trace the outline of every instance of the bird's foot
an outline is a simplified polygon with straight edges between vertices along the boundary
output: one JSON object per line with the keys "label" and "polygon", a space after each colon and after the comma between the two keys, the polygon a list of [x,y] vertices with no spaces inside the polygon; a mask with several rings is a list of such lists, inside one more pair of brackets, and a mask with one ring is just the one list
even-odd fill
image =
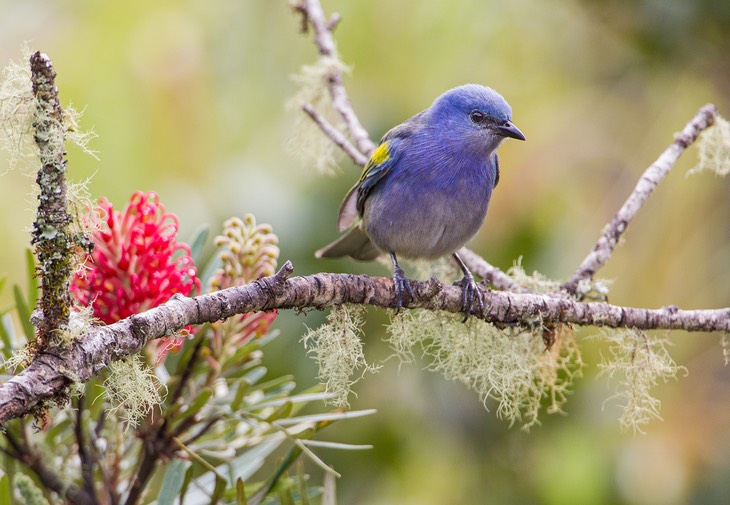
{"label": "bird's foot", "polygon": [[412,300],[414,296],[410,282],[406,277],[404,272],[397,264],[394,268],[393,280],[396,299],[396,310],[400,310],[403,306],[404,302],[403,298],[404,292],[407,292],[408,301]]}
{"label": "bird's foot", "polygon": [[462,287],[462,311],[465,315],[463,322],[466,322],[472,313],[472,308],[476,300],[478,311],[477,313],[483,315],[485,310],[485,305],[484,294],[480,289],[473,276],[467,272],[461,280],[455,282],[454,285]]}

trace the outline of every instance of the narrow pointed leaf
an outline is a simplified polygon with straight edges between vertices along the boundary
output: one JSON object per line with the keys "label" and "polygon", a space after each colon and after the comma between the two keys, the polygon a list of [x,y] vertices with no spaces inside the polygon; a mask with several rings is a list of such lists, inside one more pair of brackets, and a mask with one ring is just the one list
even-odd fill
{"label": "narrow pointed leaf", "polygon": [[236,501],[237,505],[247,505],[247,500],[245,492],[245,487],[244,482],[240,477],[236,481]]}
{"label": "narrow pointed leaf", "polygon": [[313,422],[317,423],[331,421],[335,421],[344,419],[348,419],[371,415],[377,412],[374,408],[365,410],[346,412],[337,412],[316,414],[296,417],[286,419],[282,419],[276,422],[277,425],[284,426],[293,425],[306,422]]}
{"label": "narrow pointed leaf", "polygon": [[25,335],[27,340],[30,341],[35,338],[35,330],[30,321],[31,313],[22,294],[20,287],[14,284],[13,289],[14,297],[19,318]]}
{"label": "narrow pointed leaf", "polygon": [[175,499],[179,497],[184,483],[187,470],[191,463],[179,459],[175,459],[169,464],[165,474],[158,499],[158,505],[173,505]]}
{"label": "narrow pointed leaf", "polygon": [[31,249],[26,249],[26,272],[28,283],[27,303],[28,307],[35,308],[37,303],[38,293],[38,280],[35,263],[35,259]]}

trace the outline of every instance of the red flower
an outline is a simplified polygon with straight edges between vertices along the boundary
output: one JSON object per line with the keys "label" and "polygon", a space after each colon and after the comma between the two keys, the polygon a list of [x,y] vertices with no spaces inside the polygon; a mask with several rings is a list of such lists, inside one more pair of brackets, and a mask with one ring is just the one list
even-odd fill
{"label": "red flower", "polygon": [[[79,303],[85,306],[92,305],[95,317],[108,324],[112,323],[161,304],[177,293],[189,296],[194,288],[199,290],[200,284],[188,245],[177,242],[178,220],[174,214],[167,213],[155,193],[136,192],[122,212],[115,211],[110,203],[104,198],[98,203],[106,226],[92,233],[91,238],[95,247],[88,259],[83,271],[74,276],[70,287],[72,294]],[[171,347],[178,348],[183,343],[160,342],[158,346],[162,354],[161,359]]]}

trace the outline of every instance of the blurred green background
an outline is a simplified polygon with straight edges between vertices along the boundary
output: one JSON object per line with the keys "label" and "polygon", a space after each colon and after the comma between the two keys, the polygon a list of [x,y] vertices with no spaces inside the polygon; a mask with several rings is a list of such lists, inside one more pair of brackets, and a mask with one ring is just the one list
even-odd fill
{"label": "blurred green background", "polygon": [[[572,272],[643,172],[703,103],[712,102],[730,117],[730,3],[726,0],[561,1],[519,0],[508,1],[324,1],[326,12],[338,11],[343,19],[336,32],[340,53],[353,70],[346,82],[355,108],[373,138],[424,108],[445,89],[470,81],[496,87],[512,105],[514,121],[527,136],[527,143],[506,142],[500,151],[502,175],[486,224],[470,246],[504,269],[521,255],[525,267],[562,280]],[[313,251],[335,237],[335,218],[341,198],[359,173],[346,159],[337,177],[319,176],[287,147],[297,120],[283,105],[297,90],[289,76],[316,59],[314,44],[299,32],[301,22],[284,0],[134,1],[0,1],[0,61],[18,60],[23,42],[50,55],[56,66],[62,101],[86,109],[80,125],[100,134],[90,147],[99,152],[100,162],[71,148],[68,174],[77,181],[91,177],[89,191],[122,206],[134,190],[154,190],[180,219],[183,240],[207,223],[216,231],[226,217],[252,212],[279,234],[283,258],[292,260],[299,275],[325,270],[391,275],[385,266],[313,260]],[[399,368],[394,360],[356,385],[352,408],[378,408],[378,414],[332,427],[329,439],[376,445],[371,452],[321,454],[345,476],[337,483],[342,504],[725,504],[730,498],[730,370],[724,367],[718,335],[672,333],[673,357],[690,370],[687,377],[658,388],[664,421],[651,424],[645,436],[620,432],[610,383],[595,377],[603,346],[585,338],[596,331],[580,331],[586,369],[562,415],[543,416],[543,424],[527,434],[496,419],[472,392],[414,365]],[[691,147],[630,227],[621,246],[601,274],[614,281],[609,299],[616,304],[651,307],[674,303],[686,309],[730,306],[730,182],[709,174],[685,176],[698,157]],[[32,178],[18,169],[0,177],[1,234],[0,272],[23,283],[23,253],[33,215]],[[316,383],[316,370],[299,341],[305,327],[321,323],[324,313],[281,314],[276,324],[284,334],[267,353],[271,373],[293,372],[302,388]],[[384,314],[371,310],[365,352],[373,362],[390,354],[381,340]],[[0,302],[10,302],[7,289]]]}

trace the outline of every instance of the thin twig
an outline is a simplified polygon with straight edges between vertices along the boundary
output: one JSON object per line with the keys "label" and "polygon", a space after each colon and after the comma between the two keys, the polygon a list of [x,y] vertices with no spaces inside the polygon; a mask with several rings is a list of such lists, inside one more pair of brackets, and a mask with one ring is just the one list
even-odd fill
{"label": "thin twig", "polygon": [[702,131],[714,124],[718,111],[714,105],[708,104],[701,108],[680,133],[676,135],[673,142],[641,176],[633,191],[605,229],[591,251],[582,262],[571,278],[562,287],[567,293],[577,294],[579,283],[583,280],[591,280],[596,271],[608,261],[618,243],[621,236],[657,186],[669,172],[685,149],[695,142]]}
{"label": "thin twig", "polygon": [[500,290],[518,293],[528,293],[533,292],[528,288],[523,286],[516,282],[499,268],[492,265],[476,253],[464,247],[457,252],[472,273],[477,275],[483,279],[489,284]]}
{"label": "thin twig", "polygon": [[153,472],[157,468],[157,463],[162,454],[168,453],[173,450],[170,446],[170,439],[166,430],[167,422],[166,418],[159,427],[152,427],[152,432],[148,432],[142,436],[142,447],[139,458],[139,463],[136,473],[125,502],[125,505],[136,505],[141,497]]}
{"label": "thin twig", "polygon": [[32,446],[22,443],[9,433],[5,432],[6,438],[12,447],[14,457],[20,462],[27,466],[38,478],[43,486],[47,489],[57,494],[69,503],[81,505],[95,505],[95,503],[90,497],[84,489],[81,489],[74,485],[70,485],[61,479],[59,475],[44,463],[42,456],[36,452]]}
{"label": "thin twig", "polygon": [[368,162],[368,157],[364,155],[338,130],[321,115],[316,110],[311,104],[305,102],[301,107],[329,138],[338,146],[358,165],[363,166]]}
{"label": "thin twig", "polygon": [[[347,125],[350,134],[355,142],[355,146],[338,130],[333,126],[310,104],[303,104],[302,108],[329,138],[338,146],[358,165],[364,167],[375,146],[361,123],[350,102],[342,78],[341,72],[335,71],[328,83],[334,106]],[[329,22],[327,22],[319,0],[305,0],[293,8],[302,15],[304,32],[310,24],[313,28],[315,42],[321,55],[328,57],[338,57],[332,32],[341,19],[337,13],[333,14]],[[464,248],[459,252],[465,254],[469,259],[463,259],[472,271],[499,289],[522,292],[530,291],[516,283],[498,268],[491,265],[470,250]]]}
{"label": "thin twig", "polygon": [[[360,153],[366,156],[370,155],[375,147],[367,132],[360,122],[353,109],[343,82],[342,73],[339,69],[333,69],[328,80],[328,86],[332,100],[333,106],[344,121],[355,144]],[[315,42],[321,56],[329,58],[338,59],[336,47],[332,32],[339,20],[339,16],[335,15],[328,21],[318,0],[304,0],[294,8],[303,15],[303,23],[309,23],[313,29]]]}
{"label": "thin twig", "polygon": [[96,494],[94,475],[93,460],[91,452],[89,447],[90,439],[85,439],[84,434],[84,430],[83,415],[85,410],[84,405],[84,395],[79,395],[77,402],[77,409],[75,423],[75,434],[77,442],[79,455],[81,466],[81,471],[83,482],[83,487],[93,503],[98,505],[98,498]]}

